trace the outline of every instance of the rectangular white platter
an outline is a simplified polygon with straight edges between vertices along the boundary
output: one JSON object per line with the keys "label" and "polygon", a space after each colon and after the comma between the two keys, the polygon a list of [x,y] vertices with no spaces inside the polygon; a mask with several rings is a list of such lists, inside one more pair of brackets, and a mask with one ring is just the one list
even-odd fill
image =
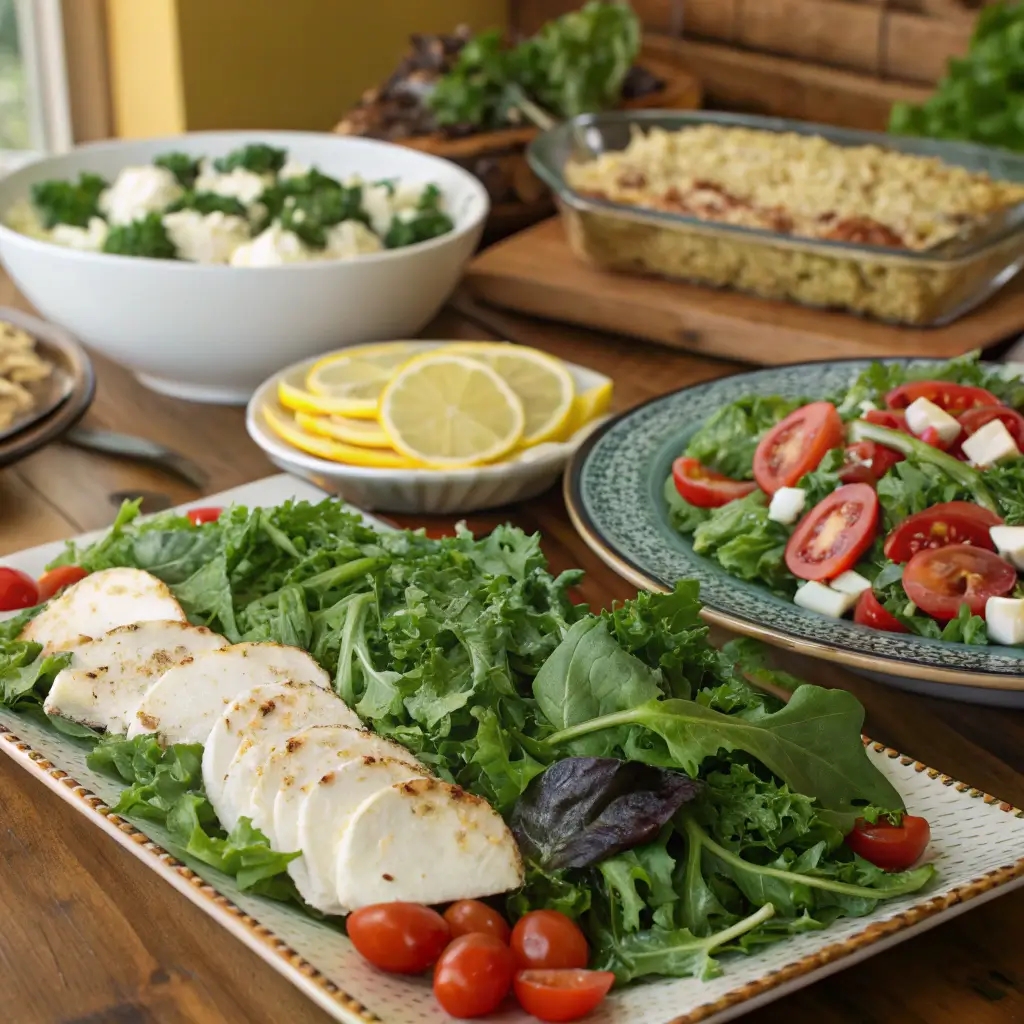
{"label": "rectangular white platter", "polygon": [[[595,1024],[629,1021],[633,1024],[720,1024],[876,953],[1024,884],[1024,812],[880,745],[868,743],[868,754],[903,794],[909,808],[930,820],[933,840],[928,855],[937,866],[937,880],[929,890],[885,903],[868,918],[843,919],[826,929],[786,940],[748,957],[723,957],[724,975],[707,982],[687,979],[638,984],[612,994],[590,1020]],[[85,749],[64,736],[0,708],[0,748],[248,946],[338,1021],[396,1024],[438,1024],[450,1020],[435,1003],[428,980],[385,976],[364,963],[341,932],[307,917],[300,910],[239,891],[228,878],[199,863],[180,861],[167,852],[168,835],[150,822],[133,823],[108,813],[119,794],[118,782],[88,769]],[[271,506],[290,498],[321,500],[325,494],[308,484],[283,474],[204,499],[203,503]],[[34,575],[64,548],[61,542],[28,550],[3,560]],[[492,1018],[505,1024],[533,1020],[510,1008]]]}

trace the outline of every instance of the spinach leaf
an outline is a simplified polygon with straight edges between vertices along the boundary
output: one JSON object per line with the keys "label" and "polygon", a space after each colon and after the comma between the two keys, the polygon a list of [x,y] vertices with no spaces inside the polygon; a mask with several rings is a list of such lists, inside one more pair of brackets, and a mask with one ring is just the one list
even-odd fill
{"label": "spinach leaf", "polygon": [[561,759],[532,781],[515,805],[509,823],[522,851],[546,870],[585,867],[650,841],[682,805],[696,798],[701,784],[681,774],[639,763],[607,758],[582,757]]}
{"label": "spinach leaf", "polygon": [[753,479],[753,456],[761,436],[771,427],[810,399],[789,399],[778,396],[749,396],[723,407],[713,414],[691,438],[684,455],[696,459],[706,466],[735,479]]}
{"label": "spinach leaf", "polygon": [[[729,716],[684,699],[654,700],[633,708],[604,715],[558,731],[546,741],[555,748],[588,735],[611,730],[615,744],[625,746],[632,731],[638,728],[662,738],[672,763],[687,774],[696,777],[704,760],[723,751],[741,750],[753,756],[794,790],[816,799],[823,808],[855,815],[858,803],[900,808],[903,802],[894,787],[869,760],[859,736],[865,712],[857,699],[847,692],[806,685],[797,688],[788,704],[776,712],[758,709]],[[647,759],[642,748],[633,744],[628,748],[636,759]]]}

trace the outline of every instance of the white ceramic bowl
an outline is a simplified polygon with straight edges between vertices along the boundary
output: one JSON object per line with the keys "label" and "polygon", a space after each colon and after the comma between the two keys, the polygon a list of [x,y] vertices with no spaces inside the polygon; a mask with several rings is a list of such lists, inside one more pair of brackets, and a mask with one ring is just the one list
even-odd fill
{"label": "white ceramic bowl", "polygon": [[0,225],[0,258],[14,281],[44,317],[71,331],[88,345],[132,369],[143,383],[157,391],[192,400],[243,403],[265,377],[289,363],[346,345],[415,334],[436,314],[455,286],[480,237],[489,206],[485,189],[476,178],[450,162],[384,142],[314,132],[202,132],[154,140],[103,142],[33,163],[0,180],[0,217],[40,179],[77,177],[80,171],[98,172],[111,180],[124,166],[146,163],[169,149],[216,157],[248,143],[263,142],[288,149],[290,156],[339,178],[356,173],[370,180],[393,176],[411,183],[433,181],[440,186],[456,228],[448,234],[410,247],[362,256],[349,261],[325,261],[266,268],[238,268],[80,252],[36,240]]}
{"label": "white ceramic bowl", "polygon": [[[508,461],[480,467],[454,470],[384,469],[354,466],[325,460],[296,449],[273,432],[261,411],[269,404],[282,415],[289,415],[277,402],[278,381],[284,378],[303,380],[314,360],[306,360],[274,375],[258,388],[248,405],[246,421],[248,433],[276,466],[304,479],[362,509],[417,514],[465,514],[532,498],[552,486],[561,476],[573,453],[600,420],[592,421],[566,442],[541,444]],[[587,368],[566,362],[579,393],[607,382],[607,377]],[[449,343],[436,341],[418,343],[424,351]]]}

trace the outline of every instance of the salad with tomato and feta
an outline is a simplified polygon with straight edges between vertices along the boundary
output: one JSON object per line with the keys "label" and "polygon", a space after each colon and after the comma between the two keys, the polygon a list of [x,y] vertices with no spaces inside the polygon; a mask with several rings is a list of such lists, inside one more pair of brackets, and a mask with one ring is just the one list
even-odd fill
{"label": "salad with tomato and feta", "polygon": [[865,627],[971,644],[1024,645],[1024,414],[1024,382],[1004,367],[986,366],[974,355],[944,363],[876,363],[855,378],[845,393],[824,397],[749,396],[719,410],[694,434],[673,467],[664,491],[672,526],[692,539],[694,551],[715,559],[734,576],[763,584],[805,608],[836,619],[848,615]]}

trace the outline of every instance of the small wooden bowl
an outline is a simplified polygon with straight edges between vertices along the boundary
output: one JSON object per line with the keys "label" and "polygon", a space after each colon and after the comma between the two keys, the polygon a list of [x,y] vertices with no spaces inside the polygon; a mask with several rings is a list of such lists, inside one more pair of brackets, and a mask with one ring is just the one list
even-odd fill
{"label": "small wooden bowl", "polygon": [[[450,160],[476,176],[484,183],[492,202],[486,230],[488,238],[495,239],[523,229],[551,215],[554,210],[553,198],[547,188],[533,172],[526,159],[526,147],[540,132],[535,126],[527,126],[480,133],[460,138],[448,138],[440,132],[394,140],[399,144]],[[668,63],[644,57],[640,64],[666,83],[661,90],[622,104],[624,109],[698,109],[702,100],[702,88],[698,78]]]}

